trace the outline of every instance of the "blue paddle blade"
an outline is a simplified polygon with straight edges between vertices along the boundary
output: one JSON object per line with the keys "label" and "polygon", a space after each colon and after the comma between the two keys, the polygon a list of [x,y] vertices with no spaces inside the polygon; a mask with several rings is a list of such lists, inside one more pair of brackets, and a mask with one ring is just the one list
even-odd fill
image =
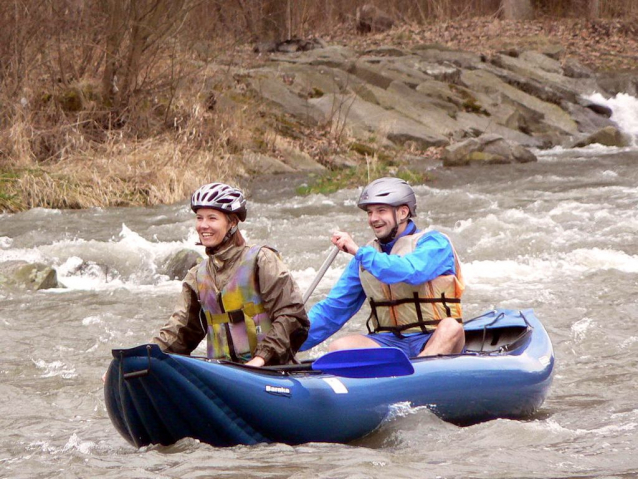
{"label": "blue paddle blade", "polygon": [[414,373],[413,365],[403,351],[397,348],[386,347],[372,348],[340,350],[328,353],[314,361],[311,369],[333,374],[337,376],[352,378],[372,378],[410,375]]}

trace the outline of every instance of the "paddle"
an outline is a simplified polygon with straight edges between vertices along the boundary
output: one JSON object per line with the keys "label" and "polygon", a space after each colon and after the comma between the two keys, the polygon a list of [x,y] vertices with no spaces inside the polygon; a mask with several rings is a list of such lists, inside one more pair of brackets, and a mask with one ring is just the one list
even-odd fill
{"label": "paddle", "polygon": [[322,265],[317,275],[313,281],[304,294],[302,299],[304,304],[305,304],[325,273],[336,257],[339,252],[339,248],[337,246],[333,246],[333,248],[330,253]]}
{"label": "paddle", "polygon": [[372,348],[339,350],[325,354],[313,362],[311,366],[312,370],[328,373],[338,376],[350,378],[373,378],[410,375],[414,373],[414,368],[408,357],[400,349],[391,347]]}
{"label": "paddle", "polygon": [[[408,357],[400,349],[383,347],[379,348],[352,349],[333,351],[322,356],[309,365],[295,365],[278,367],[286,371],[313,370],[332,374],[338,376],[352,378],[374,378],[410,375],[414,373],[414,369]],[[317,275],[303,296],[304,305],[339,252],[339,248],[335,245],[321,267]]]}

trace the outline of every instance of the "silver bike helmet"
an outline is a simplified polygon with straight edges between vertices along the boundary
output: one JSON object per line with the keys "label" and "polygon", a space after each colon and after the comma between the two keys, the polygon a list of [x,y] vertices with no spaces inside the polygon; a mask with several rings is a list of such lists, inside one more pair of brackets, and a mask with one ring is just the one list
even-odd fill
{"label": "silver bike helmet", "polygon": [[247,213],[246,202],[243,193],[239,190],[223,183],[212,183],[201,186],[191,197],[191,209],[195,212],[200,208],[211,208],[225,213],[236,214],[240,221],[245,221]]}
{"label": "silver bike helmet", "polygon": [[357,206],[363,210],[366,210],[366,206],[373,204],[384,204],[396,207],[403,205],[407,205],[410,213],[409,217],[416,217],[416,198],[413,190],[406,181],[399,178],[391,177],[385,177],[373,181],[367,186],[363,190],[358,201]]}

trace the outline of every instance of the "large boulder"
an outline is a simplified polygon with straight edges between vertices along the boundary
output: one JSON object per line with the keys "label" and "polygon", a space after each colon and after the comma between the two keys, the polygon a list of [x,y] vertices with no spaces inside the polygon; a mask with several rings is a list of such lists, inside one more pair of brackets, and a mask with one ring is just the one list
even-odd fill
{"label": "large boulder", "polygon": [[597,76],[598,83],[604,92],[611,96],[614,96],[620,93],[625,93],[634,96],[638,96],[638,75],[636,71],[631,72],[617,73],[601,74]]}
{"label": "large boulder", "polygon": [[162,269],[163,274],[167,275],[172,280],[182,280],[190,269],[196,265],[202,260],[202,256],[194,250],[186,249],[182,249],[173,255],[167,260]]}
{"label": "large boulder", "polygon": [[247,80],[254,93],[266,100],[270,103],[280,108],[285,112],[312,124],[313,115],[309,114],[309,109],[312,108],[306,99],[299,96],[292,91],[286,84],[286,79],[276,71],[268,70],[261,70],[250,75]]}
{"label": "large boulder", "polygon": [[50,266],[40,263],[11,262],[3,264],[0,270],[0,284],[33,291],[55,288],[63,288],[64,286],[58,282],[56,270]]}
{"label": "large boulder", "polygon": [[275,148],[280,152],[283,157],[285,163],[297,171],[321,171],[325,170],[325,167],[316,161],[307,153],[298,149],[286,141],[281,137],[276,137],[274,143]]}
{"label": "large boulder", "polygon": [[474,69],[484,62],[484,57],[479,54],[451,49],[445,46],[437,44],[422,44],[413,47],[411,51],[425,61],[441,64],[451,64],[464,69]]}
{"label": "large boulder", "polygon": [[338,133],[348,131],[356,138],[368,139],[372,135],[387,139],[396,144],[403,144],[409,141],[424,149],[433,146],[443,146],[449,143],[447,139],[426,129],[423,124],[401,114],[394,110],[388,110],[378,105],[352,95],[326,95],[320,98],[309,100],[313,105],[315,111],[321,111],[322,114],[317,123],[331,123]]}
{"label": "large boulder", "polygon": [[[600,88],[595,78],[585,76],[569,77],[564,74],[549,67],[544,68],[539,65],[540,61],[534,52],[526,52],[518,58],[511,57],[507,55],[494,55],[491,59],[491,64],[480,67],[496,75],[505,82],[521,90],[542,100],[560,105],[563,101],[576,102],[579,96],[593,93]],[[528,62],[523,58],[537,58],[537,64]],[[547,57],[543,56],[548,61],[554,61]]]}
{"label": "large boulder", "polygon": [[407,58],[394,59],[376,58],[369,58],[364,57],[350,65],[347,71],[362,81],[384,89],[388,88],[393,81],[400,81],[413,88],[415,88],[421,83],[430,79],[428,75],[414,67],[418,60],[414,60],[412,66]]}
{"label": "large boulder", "polygon": [[264,154],[249,151],[245,150],[241,158],[236,159],[249,174],[274,174],[291,173],[296,172],[294,168],[280,160]]}
{"label": "large boulder", "polygon": [[596,132],[574,142],[574,143],[569,146],[573,148],[583,147],[594,144],[598,144],[611,147],[624,147],[631,146],[632,140],[628,135],[622,132],[613,126],[607,126]]}
{"label": "large boulder", "polygon": [[484,93],[494,100],[494,102],[501,102],[505,99],[512,104],[517,104],[524,108],[535,111],[542,116],[542,123],[552,130],[564,135],[568,135],[577,133],[578,129],[577,125],[568,113],[555,104],[544,101],[521,90],[503,81],[492,73],[484,70],[475,70],[462,72],[461,80],[464,86],[470,90]]}
{"label": "large boulder", "polygon": [[612,113],[610,109],[602,105],[598,105],[584,100],[578,104],[572,103],[566,103],[565,108],[577,124],[580,132],[596,132],[606,127],[610,126],[614,127],[615,123],[609,118]]}
{"label": "large boulder", "polygon": [[309,51],[283,55],[271,55],[270,60],[276,62],[283,62],[295,64],[302,64],[316,66],[324,66],[336,68],[341,68],[346,63],[348,63],[356,56],[354,51],[347,47],[341,46],[326,46],[328,47]]}
{"label": "large boulder", "polygon": [[527,149],[515,143],[507,141],[503,137],[493,134],[487,134],[445,147],[443,155],[443,166],[464,166],[472,164],[499,164],[522,163],[537,161],[536,156]]}
{"label": "large boulder", "polygon": [[571,57],[565,59],[562,67],[563,69],[564,75],[570,78],[590,78],[594,76],[594,74],[591,69],[590,69],[581,63],[577,60]]}

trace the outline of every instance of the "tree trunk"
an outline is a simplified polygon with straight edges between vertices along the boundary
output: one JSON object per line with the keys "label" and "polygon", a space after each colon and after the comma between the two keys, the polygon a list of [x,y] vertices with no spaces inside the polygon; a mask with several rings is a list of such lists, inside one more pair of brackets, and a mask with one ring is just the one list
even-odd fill
{"label": "tree trunk", "polygon": [[272,43],[276,44],[287,39],[287,26],[288,6],[289,0],[263,0],[262,7],[262,17],[260,33],[260,43]]}
{"label": "tree trunk", "polygon": [[502,0],[501,6],[503,13],[503,18],[507,20],[528,20],[533,18],[533,10],[531,0]]}
{"label": "tree trunk", "polygon": [[589,18],[595,19],[600,17],[600,0],[589,0],[588,5],[588,14]]}
{"label": "tree trunk", "polygon": [[102,78],[102,94],[106,104],[113,105],[118,88],[116,84],[116,76],[121,45],[127,27],[126,11],[125,0],[102,0],[100,4],[103,13],[108,20],[105,50],[105,66]]}

